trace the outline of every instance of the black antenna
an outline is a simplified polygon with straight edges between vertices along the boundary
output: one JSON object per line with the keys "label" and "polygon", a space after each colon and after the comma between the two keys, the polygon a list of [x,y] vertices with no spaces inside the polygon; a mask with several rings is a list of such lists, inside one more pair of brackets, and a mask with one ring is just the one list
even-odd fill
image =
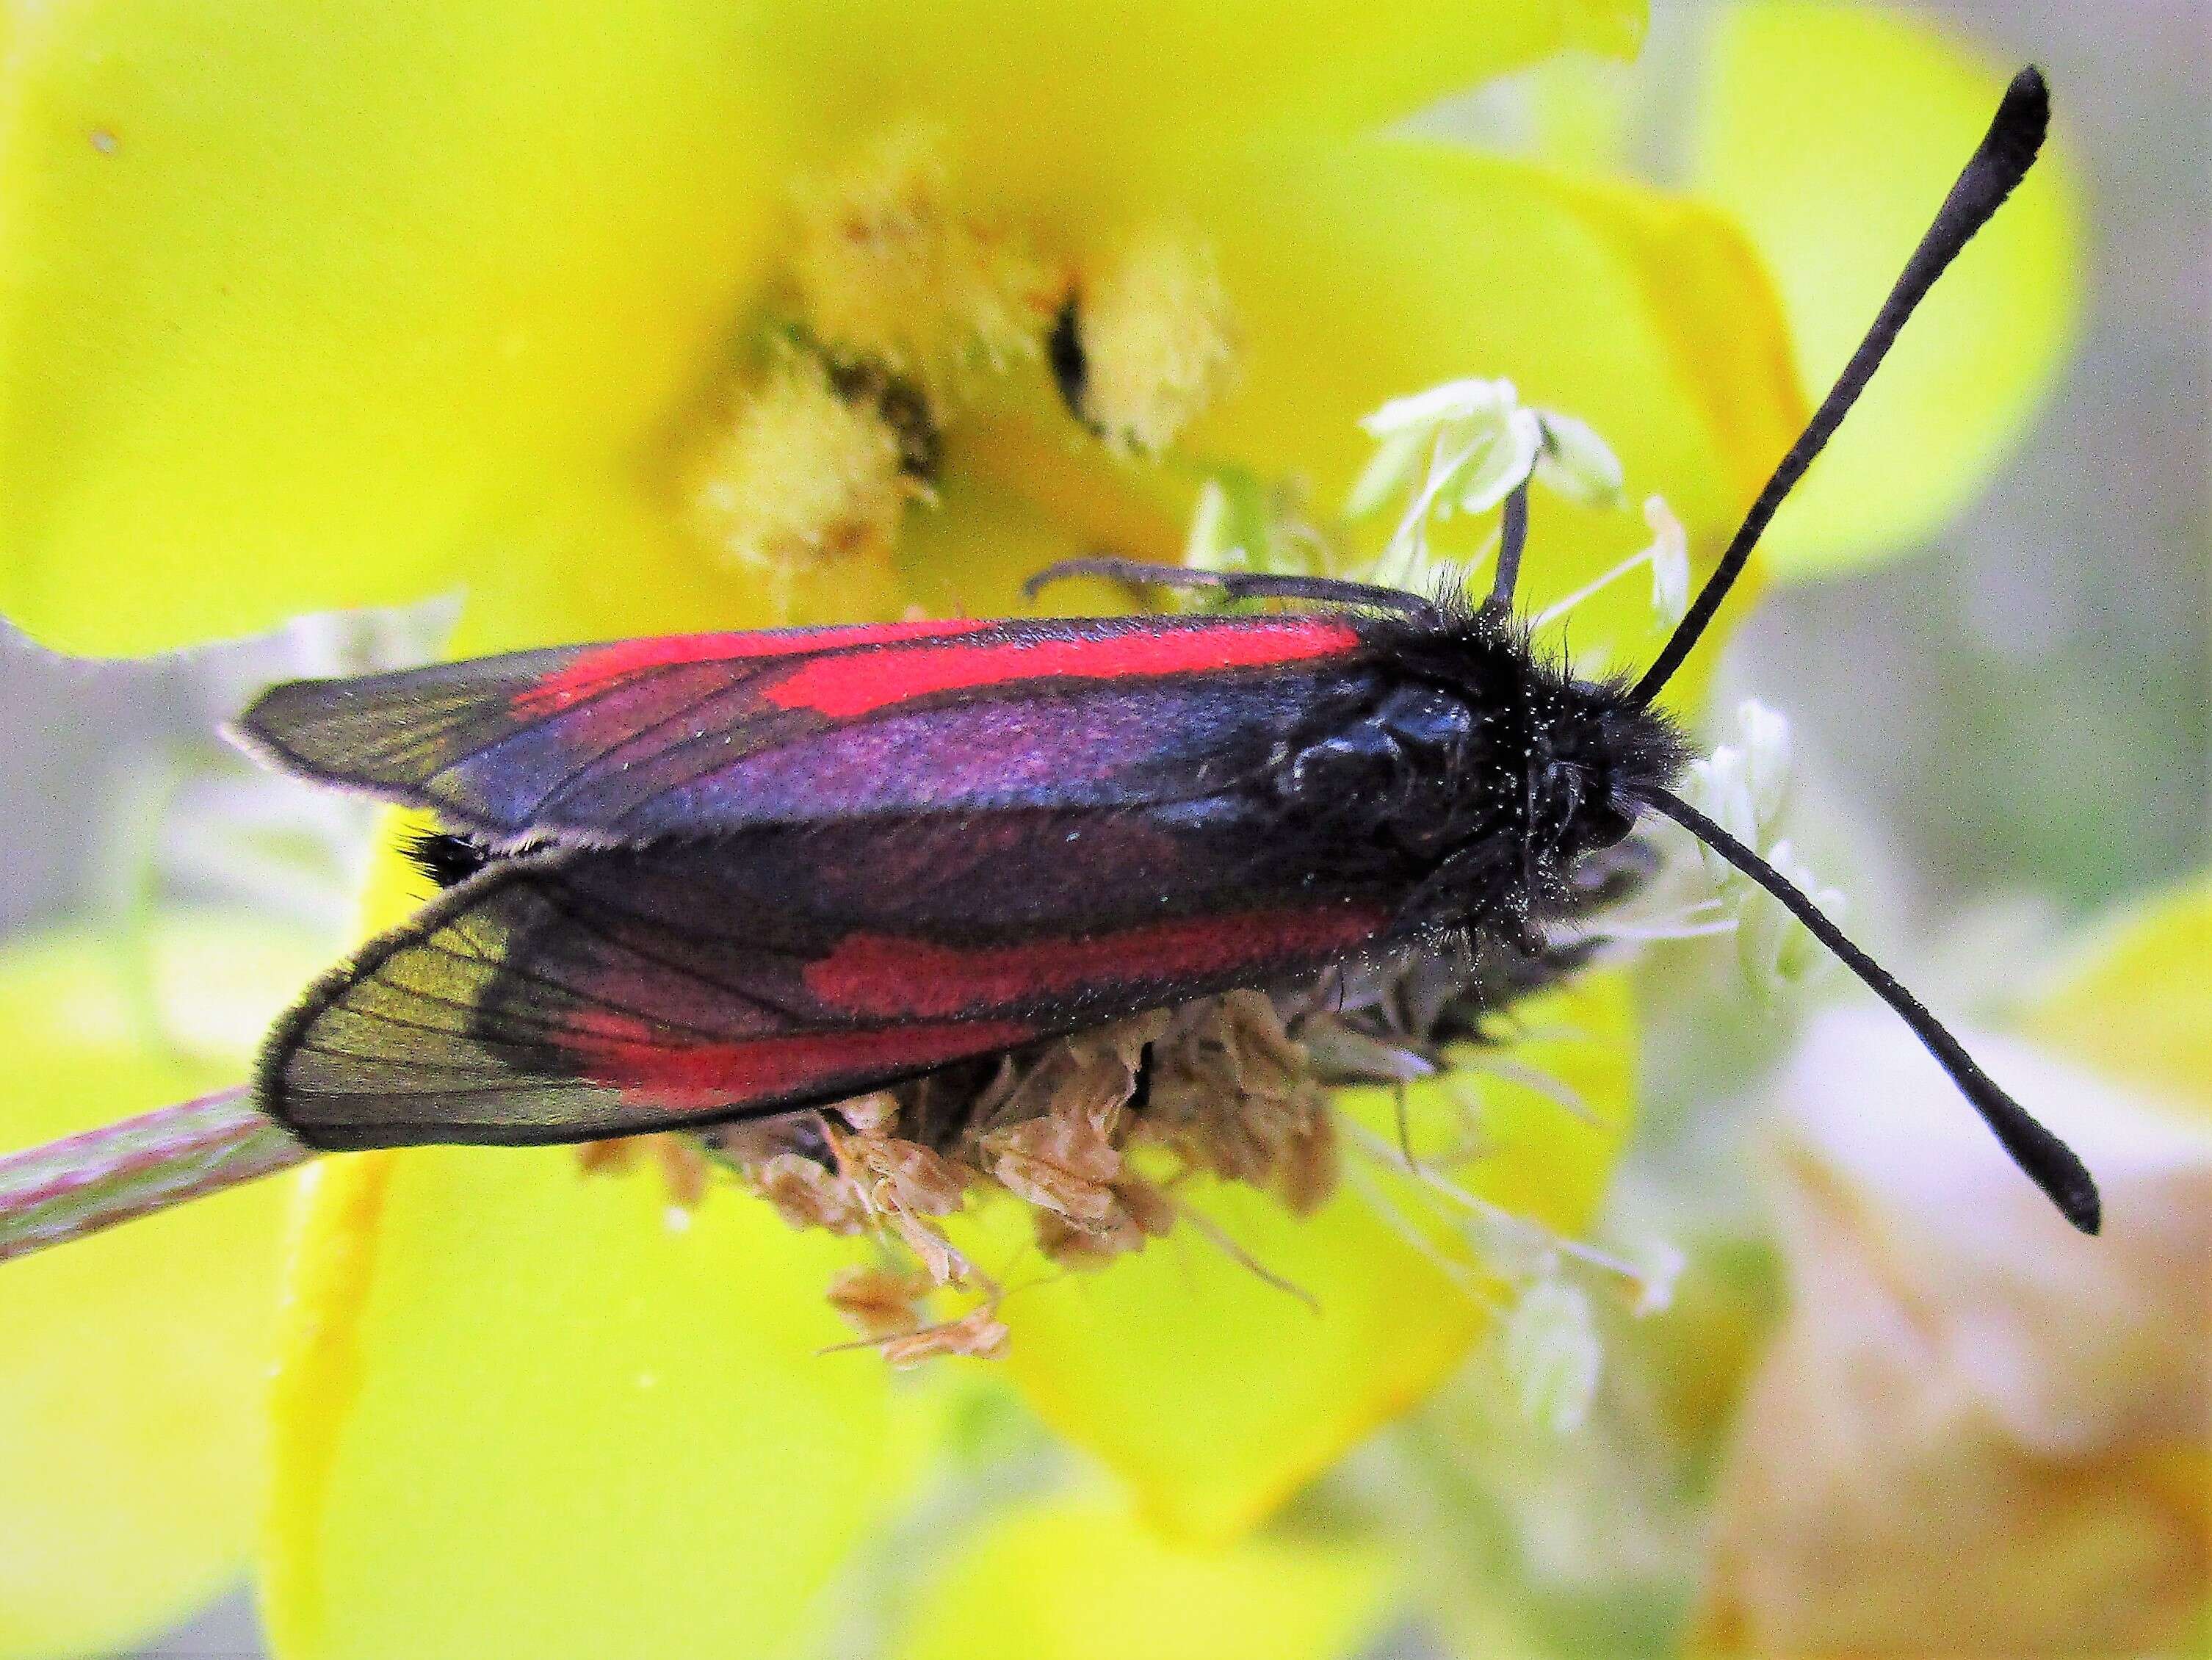
{"label": "black antenna", "polygon": [[1528,537],[1528,483],[1525,478],[1506,496],[1502,517],[1498,561],[1488,603],[1493,606],[1510,605]]}
{"label": "black antenna", "polygon": [[1765,486],[1697,599],[1631,694],[1637,706],[1650,704],[1699,640],[1777,510],[1832,435],[1873,375],[1911,313],[1949,264],[2019,184],[2033,163],[2046,131],[2049,112],[2047,88],[2039,70],[2029,65],[2014,77],[1981,143],[1960,174],[1839,378]]}
{"label": "black antenna", "polygon": [[1678,823],[1776,898],[1903,1020],[1929,1051],[1985,1122],[2019,1168],[2050,1197],[2069,1223],[2087,1235],[2100,1230],[2102,1206],[2094,1180],[2073,1150],[1990,1080],[1950,1033],[1917,998],[1846,937],[1807,896],[1749,848],[1696,809],[1668,792],[1653,791],[1646,796],[1653,808]]}

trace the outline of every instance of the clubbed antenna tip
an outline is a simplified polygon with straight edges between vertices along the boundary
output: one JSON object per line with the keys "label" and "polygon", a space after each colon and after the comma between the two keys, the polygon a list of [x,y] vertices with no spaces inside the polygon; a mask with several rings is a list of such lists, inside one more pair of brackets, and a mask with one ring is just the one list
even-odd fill
{"label": "clubbed antenna tip", "polygon": [[1773,517],[1857,400],[1912,313],[1951,262],[1997,210],[2029,171],[2045,139],[2049,122],[2049,93],[2040,72],[2031,64],[2014,76],[1983,140],[1964,167],[1848,363],[1805,429],[1778,465],[1689,609],[1631,694],[1639,705],[1653,701],[1701,638]]}
{"label": "clubbed antenna tip", "polygon": [[2075,1152],[1990,1079],[1953,1036],[1913,994],[1844,935],[1808,897],[1764,860],[1705,815],[1668,792],[1655,792],[1650,800],[1654,809],[1679,824],[1775,897],[1858,978],[1905,1021],[1973,1106],[2019,1168],[2049,1197],[2069,1223],[2085,1234],[2096,1234],[2101,1226],[2101,1203],[2094,1181]]}

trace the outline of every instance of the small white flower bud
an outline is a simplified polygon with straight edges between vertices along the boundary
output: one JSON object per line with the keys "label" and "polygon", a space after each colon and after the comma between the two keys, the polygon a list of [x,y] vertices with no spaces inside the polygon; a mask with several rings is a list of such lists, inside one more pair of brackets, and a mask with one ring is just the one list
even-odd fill
{"label": "small white flower bud", "polygon": [[1389,400],[1358,423],[1370,436],[1382,441],[1407,431],[1430,436],[1444,425],[1464,422],[1498,418],[1517,405],[1517,394],[1510,380],[1470,378],[1449,381],[1419,392]]}
{"label": "small white flower bud", "polygon": [[1601,1369],[1602,1352],[1589,1298],[1580,1288],[1554,1278],[1540,1281],[1525,1290],[1504,1322],[1502,1354],[1523,1413],[1528,1420],[1555,1435],[1571,1433],[1587,1423]]}
{"label": "small white flower bud", "polygon": [[1647,553],[1651,575],[1651,602],[1655,612],[1669,626],[1680,621],[1687,611],[1690,595],[1690,573],[1686,531],[1661,496],[1648,496],[1644,506],[1644,517],[1655,538]]}
{"label": "small white flower bud", "polygon": [[1218,479],[1208,478],[1201,487],[1187,536],[1183,562],[1191,569],[1221,571],[1248,569],[1251,563],[1249,553],[1240,537],[1229,493]]}
{"label": "small white flower bud", "polygon": [[1493,508],[1530,476],[1540,447],[1540,423],[1534,411],[1517,408],[1508,412],[1498,429],[1452,482],[1448,499],[1460,511],[1476,514]]}
{"label": "small white flower bud", "polygon": [[1534,477],[1547,488],[1585,507],[1611,507],[1620,504],[1625,483],[1623,466],[1613,451],[1585,421],[1547,410],[1540,414],[1546,441],[1535,461]]}
{"label": "small white flower bud", "polygon": [[[1735,745],[1722,745],[1706,758],[1692,763],[1690,771],[1692,790],[1699,810],[1741,842],[1755,850],[1764,840],[1748,775],[1748,765],[1744,751]],[[1727,896],[1748,880],[1718,853],[1699,842],[1700,856],[1715,889]]]}
{"label": "small white flower bud", "polygon": [[1345,515],[1357,520],[1376,511],[1400,490],[1418,485],[1424,465],[1424,457],[1434,437],[1431,429],[1417,428],[1397,431],[1383,440],[1356,480],[1346,500]]}
{"label": "small white flower bud", "polygon": [[1631,1253],[1631,1261],[1637,1272],[1638,1295],[1632,1310],[1638,1318],[1648,1318],[1667,1312],[1673,1305],[1676,1288],[1688,1260],[1685,1252],[1669,1240],[1654,1237],[1644,1241]]}
{"label": "small white flower bud", "polygon": [[[1770,993],[1797,987],[1832,960],[1807,929],[1777,899],[1755,886],[1746,897],[1740,911],[1737,937],[1740,959],[1746,976],[1755,988]],[[1814,873],[1796,854],[1790,842],[1778,842],[1765,856],[1769,864],[1831,917],[1840,921],[1845,908],[1844,897],[1836,890],[1820,887]]]}
{"label": "small white flower bud", "polygon": [[1793,749],[1790,725],[1786,716],[1753,698],[1740,703],[1735,714],[1742,736],[1748,783],[1756,815],[1762,824],[1770,824],[1779,814],[1787,791]]}

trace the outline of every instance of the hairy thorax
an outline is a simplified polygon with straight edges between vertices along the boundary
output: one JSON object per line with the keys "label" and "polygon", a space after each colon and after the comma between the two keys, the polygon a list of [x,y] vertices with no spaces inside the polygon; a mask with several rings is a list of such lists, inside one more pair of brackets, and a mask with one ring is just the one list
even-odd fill
{"label": "hairy thorax", "polygon": [[1650,790],[1666,787],[1680,770],[1686,745],[1665,716],[1634,706],[1618,686],[1579,679],[1537,662],[1487,623],[1474,620],[1448,637],[1427,641],[1416,672],[1381,684],[1362,707],[1288,745],[1272,779],[1275,797],[1286,819],[1325,830],[1348,854],[1415,875],[1423,907],[1442,922],[1504,925],[1551,911],[1568,898],[1576,863],[1627,836]]}

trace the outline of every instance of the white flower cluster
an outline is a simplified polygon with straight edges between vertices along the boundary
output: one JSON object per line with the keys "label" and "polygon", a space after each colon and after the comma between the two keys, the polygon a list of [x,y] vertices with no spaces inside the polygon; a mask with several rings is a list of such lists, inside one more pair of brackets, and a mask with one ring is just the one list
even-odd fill
{"label": "white flower cluster", "polygon": [[1431,514],[1480,513],[1497,507],[1513,489],[1529,477],[1585,506],[1611,506],[1620,502],[1624,481],[1620,462],[1588,424],[1571,416],[1523,406],[1510,380],[1466,378],[1389,401],[1359,423],[1380,447],[1352,487],[1346,508],[1348,517],[1363,517],[1419,477],[1408,518],[1424,521]]}
{"label": "white flower cluster", "polygon": [[[1787,717],[1753,699],[1737,706],[1738,741],[1722,744],[1691,767],[1691,794],[1702,811],[1739,841],[1756,852],[1831,917],[1840,917],[1846,902],[1840,891],[1821,887],[1787,839],[1771,839],[1786,801],[1792,744]],[[1715,888],[1735,916],[1740,961],[1749,981],[1763,991],[1795,986],[1830,961],[1826,953],[1777,900],[1716,853],[1701,846],[1701,855]]]}
{"label": "white flower cluster", "polygon": [[[1622,505],[1626,477],[1618,457],[1588,423],[1571,415],[1525,406],[1510,380],[1466,378],[1389,401],[1360,423],[1379,447],[1351,489],[1345,508],[1347,519],[1365,517],[1402,492],[1407,498],[1390,543],[1376,562],[1372,580],[1419,591],[1432,591],[1441,573],[1427,546],[1429,526],[1453,516],[1494,511],[1516,489],[1529,480],[1582,507],[1609,508]],[[1687,604],[1689,577],[1686,536],[1662,499],[1654,496],[1643,507],[1654,540],[1643,550],[1536,617],[1539,626],[1557,619],[1599,590],[1640,566],[1651,569],[1654,609],[1671,625]]]}

